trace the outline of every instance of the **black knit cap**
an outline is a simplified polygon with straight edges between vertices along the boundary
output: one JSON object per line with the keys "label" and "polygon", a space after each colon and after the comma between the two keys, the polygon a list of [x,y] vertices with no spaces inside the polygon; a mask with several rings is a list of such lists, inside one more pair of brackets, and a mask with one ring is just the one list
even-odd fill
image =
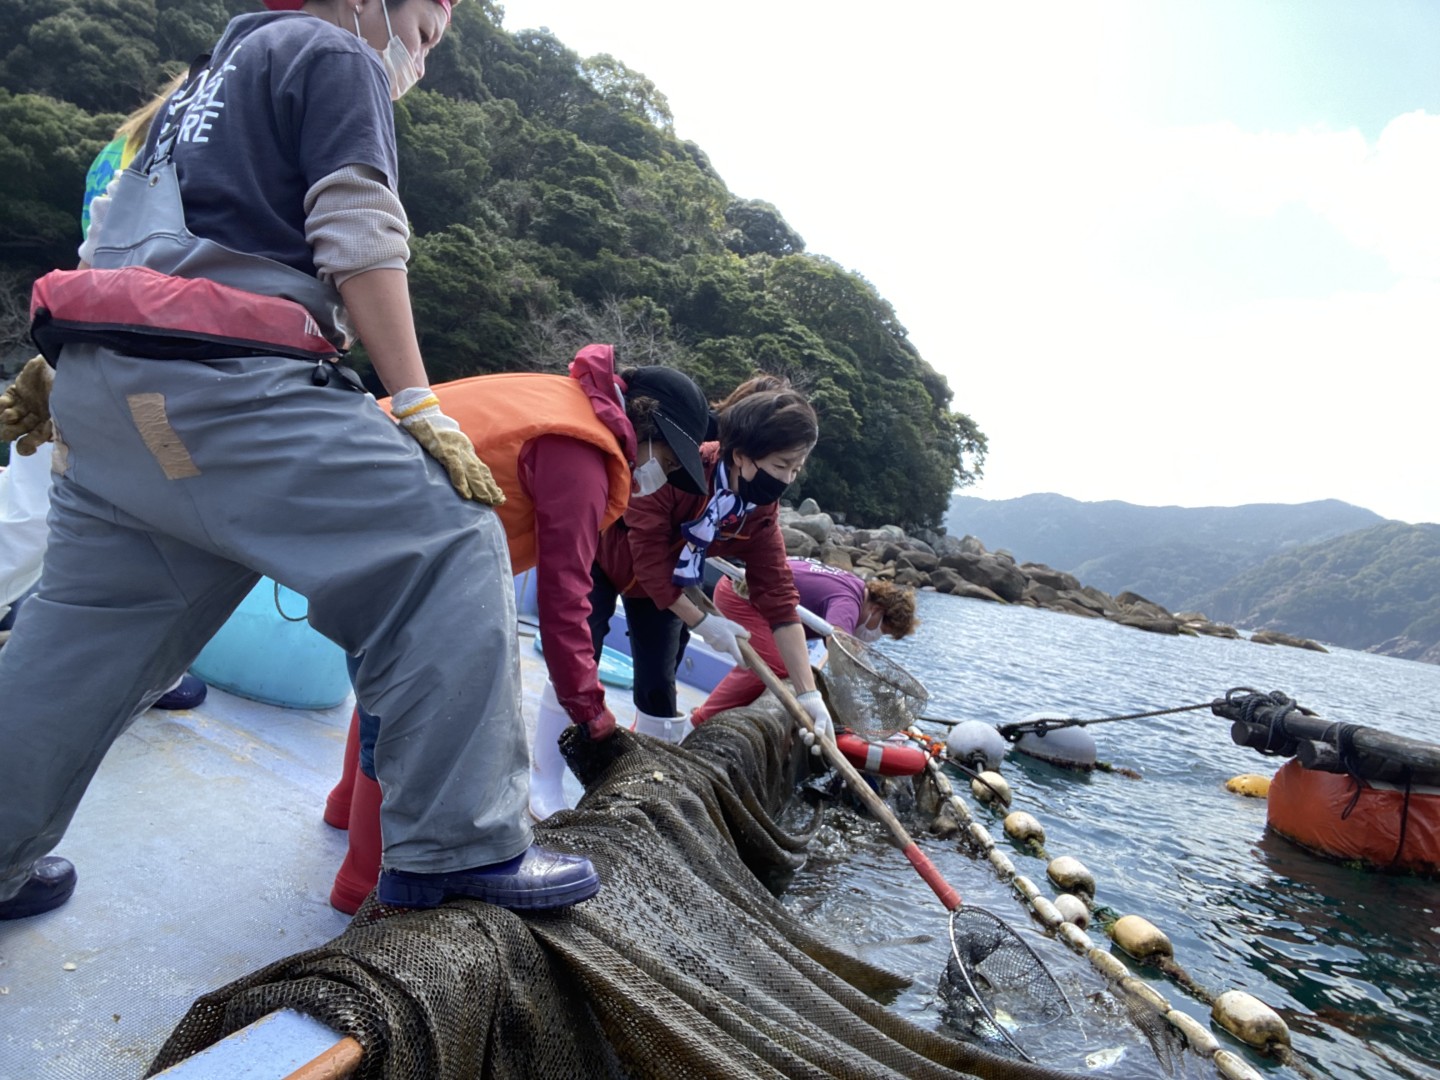
{"label": "black knit cap", "polygon": [[657,401],[659,408],[654,417],[665,441],[695,483],[698,492],[706,489],[705,473],[699,449],[700,443],[706,440],[711,426],[711,414],[709,404],[703,392],[690,378],[677,370],[661,366],[636,368],[628,380],[627,397],[647,397]]}

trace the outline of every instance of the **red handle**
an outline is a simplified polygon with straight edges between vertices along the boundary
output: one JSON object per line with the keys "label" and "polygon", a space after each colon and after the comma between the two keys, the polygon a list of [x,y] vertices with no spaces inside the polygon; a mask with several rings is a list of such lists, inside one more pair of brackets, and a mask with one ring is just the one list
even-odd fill
{"label": "red handle", "polygon": [[[938,870],[916,844],[890,809],[839,750],[834,742],[815,735],[827,762],[843,776],[854,794],[889,831],[893,840],[948,910],[953,911],[961,906],[961,897],[943,878]],[[801,728],[815,734],[813,721],[788,686],[784,684],[745,639],[739,641],[741,654],[750,668],[782,703]],[[685,595],[703,611],[717,613],[713,603],[697,586],[684,589]]]}
{"label": "red handle", "polygon": [[913,842],[902,850],[904,854],[920,875],[932,889],[947,910],[956,911],[962,904],[961,898],[957,891],[947,883],[927,855]]}

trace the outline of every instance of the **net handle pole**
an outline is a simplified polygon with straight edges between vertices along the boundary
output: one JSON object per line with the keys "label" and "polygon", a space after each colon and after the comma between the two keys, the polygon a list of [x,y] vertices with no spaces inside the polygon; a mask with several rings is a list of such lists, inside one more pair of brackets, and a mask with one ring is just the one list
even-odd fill
{"label": "net handle pole", "polygon": [[[845,779],[854,794],[889,831],[894,842],[947,909],[953,911],[961,907],[961,899],[957,891],[946,882],[939,871],[911,837],[890,809],[837,747],[833,739],[816,735],[816,740],[827,763]],[[815,736],[815,731],[812,719],[790,688],[780,679],[745,638],[738,641],[745,662],[772,693],[780,700],[797,724]],[[691,586],[684,590],[685,595],[703,611],[719,616],[719,611],[699,587]]]}
{"label": "net handle pole", "polygon": [[[824,638],[828,638],[834,634],[836,627],[823,618],[801,605],[796,604],[797,615],[804,626]],[[717,557],[711,557],[706,561],[733,581],[740,582],[745,581],[745,570]]]}
{"label": "net handle pole", "polygon": [[287,1075],[281,1080],[343,1080],[354,1075],[358,1070],[364,1054],[363,1047],[355,1038],[346,1036],[318,1056]]}

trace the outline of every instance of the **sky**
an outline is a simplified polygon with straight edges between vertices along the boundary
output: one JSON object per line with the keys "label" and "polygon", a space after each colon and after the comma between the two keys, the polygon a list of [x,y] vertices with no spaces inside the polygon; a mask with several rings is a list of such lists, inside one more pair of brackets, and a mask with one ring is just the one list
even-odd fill
{"label": "sky", "polygon": [[545,27],[583,57],[606,52],[651,79],[669,101],[677,136],[697,142],[735,195],[774,203],[808,247],[870,280],[990,443],[984,478],[965,493],[999,500],[1036,492],[1149,505],[1215,506],[1339,499],[1406,522],[1440,522],[1434,422],[1440,403],[1440,62],[1440,6],[1425,0],[1077,0],[1049,3],[954,0],[735,0],[716,6],[661,0],[507,0],[506,29]]}

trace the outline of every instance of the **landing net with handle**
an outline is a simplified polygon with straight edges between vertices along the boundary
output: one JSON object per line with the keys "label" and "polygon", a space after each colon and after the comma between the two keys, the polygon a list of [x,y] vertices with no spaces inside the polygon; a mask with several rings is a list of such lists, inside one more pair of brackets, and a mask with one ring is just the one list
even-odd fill
{"label": "landing net with handle", "polygon": [[828,657],[824,666],[826,695],[837,722],[847,729],[868,739],[880,740],[905,731],[919,719],[929,700],[928,689],[900,664],[846,632],[836,629],[828,639]]}
{"label": "landing net with handle", "polygon": [[154,1074],[277,1008],[295,1008],[358,1040],[366,1051],[356,1076],[394,1080],[546,1077],[844,1077],[1039,1080],[1077,1075],[1007,1057],[915,1023],[878,1002],[908,982],[836,946],[826,927],[802,923],[776,896],[804,860],[814,817],[786,810],[810,758],[794,740],[792,719],[766,697],[751,708],[719,714],[677,747],[623,731],[601,744],[588,743],[572,727],[561,745],[587,792],[579,805],[536,826],[537,839],[550,848],[587,855],[602,873],[603,889],[595,899],[559,912],[522,914],[463,899],[426,912],[385,909],[370,898],[344,933],[326,945],[282,960],[197,1000],[150,1067]]}
{"label": "landing net with handle", "polygon": [[[984,909],[957,905],[951,909],[950,932],[951,956],[940,984],[949,1023],[974,1038],[1030,1061],[1029,1057],[995,1016],[992,1001],[1004,999],[1012,1013],[1023,1015],[1028,1022],[1048,1023],[1073,1013],[1067,996],[1035,952],[1001,918]],[[837,726],[876,741],[909,729],[919,718],[930,697],[924,685],[897,662],[838,628],[828,638],[828,656],[822,677],[825,695]]]}

